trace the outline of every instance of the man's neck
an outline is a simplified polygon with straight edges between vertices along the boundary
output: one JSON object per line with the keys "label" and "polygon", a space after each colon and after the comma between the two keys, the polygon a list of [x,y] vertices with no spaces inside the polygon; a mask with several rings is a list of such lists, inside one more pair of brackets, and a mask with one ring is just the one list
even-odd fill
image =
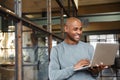
{"label": "man's neck", "polygon": [[76,45],[78,42],[73,41],[68,39],[63,40],[68,44],[72,45]]}

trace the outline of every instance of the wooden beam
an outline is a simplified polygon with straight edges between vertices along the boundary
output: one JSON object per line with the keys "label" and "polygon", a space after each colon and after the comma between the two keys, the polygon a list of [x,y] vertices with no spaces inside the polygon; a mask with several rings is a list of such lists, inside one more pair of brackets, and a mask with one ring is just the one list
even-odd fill
{"label": "wooden beam", "polygon": [[118,3],[104,4],[97,5],[83,6],[79,6],[78,10],[79,8],[78,12],[78,15],[93,14],[96,13],[100,13],[113,12],[120,12],[120,2]]}
{"label": "wooden beam", "polygon": [[89,24],[88,27],[84,28],[83,27],[83,31],[100,31],[109,30],[107,31],[112,30],[120,30],[120,21],[115,21],[113,22],[94,22]]}

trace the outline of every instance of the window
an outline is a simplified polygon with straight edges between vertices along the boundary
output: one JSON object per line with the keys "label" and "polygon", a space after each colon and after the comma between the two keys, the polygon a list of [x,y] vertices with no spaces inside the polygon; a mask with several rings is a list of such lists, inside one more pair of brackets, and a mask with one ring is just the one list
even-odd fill
{"label": "window", "polygon": [[96,43],[117,43],[117,40],[116,37],[117,39],[116,35],[112,34],[106,34],[102,35],[90,35],[89,38],[89,43],[94,46],[94,49],[96,47]]}

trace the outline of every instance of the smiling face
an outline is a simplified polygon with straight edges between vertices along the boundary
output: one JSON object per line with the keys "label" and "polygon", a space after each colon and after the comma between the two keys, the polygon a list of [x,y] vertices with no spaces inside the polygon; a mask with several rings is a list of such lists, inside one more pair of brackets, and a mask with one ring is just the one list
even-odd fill
{"label": "smiling face", "polygon": [[70,18],[66,21],[65,30],[66,36],[65,41],[70,44],[75,44],[79,42],[82,32],[82,24],[80,20],[76,18]]}

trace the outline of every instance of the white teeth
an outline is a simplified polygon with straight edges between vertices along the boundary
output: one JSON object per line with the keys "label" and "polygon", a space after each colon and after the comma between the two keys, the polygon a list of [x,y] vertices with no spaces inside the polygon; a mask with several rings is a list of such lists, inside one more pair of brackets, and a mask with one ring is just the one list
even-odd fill
{"label": "white teeth", "polygon": [[78,38],[79,38],[79,35],[74,36]]}

